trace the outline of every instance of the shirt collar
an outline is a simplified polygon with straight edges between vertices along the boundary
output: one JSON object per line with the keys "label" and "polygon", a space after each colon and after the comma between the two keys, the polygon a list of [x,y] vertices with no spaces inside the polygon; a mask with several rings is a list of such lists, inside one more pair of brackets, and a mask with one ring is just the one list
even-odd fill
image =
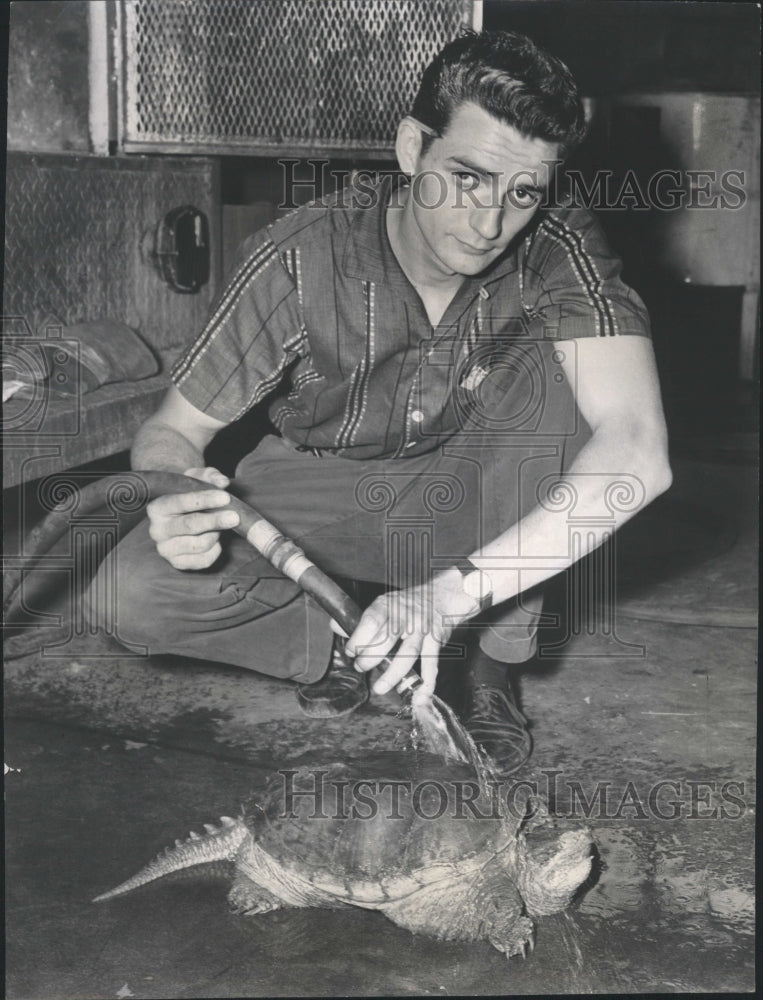
{"label": "shirt collar", "polygon": [[[345,246],[342,268],[348,277],[357,278],[379,284],[409,286],[408,281],[391,247],[386,228],[386,212],[392,194],[399,186],[402,178],[386,175],[371,188],[358,189],[348,188],[349,195],[359,200],[361,204],[353,208],[353,216]],[[362,203],[367,200],[372,203],[367,207],[363,207]]]}
{"label": "shirt collar", "polygon": [[[375,283],[410,288],[410,284],[391,248],[386,226],[386,212],[392,194],[402,182],[402,177],[386,175],[372,188],[366,188],[353,192],[351,188],[349,193],[359,199],[372,201],[369,207],[355,206],[344,250],[342,266],[345,275]],[[465,280],[476,288],[500,279],[518,268],[516,245],[522,240],[517,240],[515,244],[482,273]]]}

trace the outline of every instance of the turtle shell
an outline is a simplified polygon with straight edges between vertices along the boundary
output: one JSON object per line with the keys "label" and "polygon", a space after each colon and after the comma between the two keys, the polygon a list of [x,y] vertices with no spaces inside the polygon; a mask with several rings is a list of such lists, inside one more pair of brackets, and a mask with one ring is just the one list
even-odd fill
{"label": "turtle shell", "polygon": [[269,784],[263,796],[245,806],[247,821],[259,846],[284,869],[315,885],[344,882],[351,897],[359,884],[399,887],[390,894],[396,896],[402,883],[411,879],[420,885],[431,880],[447,877],[448,865],[454,874],[496,854],[512,839],[513,833],[485,792],[480,793],[476,774],[468,765],[445,764],[440,756],[417,751],[377,751],[358,758],[282,770]]}

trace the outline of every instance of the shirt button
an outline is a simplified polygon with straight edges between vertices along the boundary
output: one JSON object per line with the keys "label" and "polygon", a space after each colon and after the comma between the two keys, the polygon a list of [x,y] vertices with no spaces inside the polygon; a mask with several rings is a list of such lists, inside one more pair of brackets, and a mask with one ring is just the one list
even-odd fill
{"label": "shirt button", "polygon": [[417,423],[421,423],[424,419],[424,413],[420,410],[414,410],[411,414],[411,419]]}

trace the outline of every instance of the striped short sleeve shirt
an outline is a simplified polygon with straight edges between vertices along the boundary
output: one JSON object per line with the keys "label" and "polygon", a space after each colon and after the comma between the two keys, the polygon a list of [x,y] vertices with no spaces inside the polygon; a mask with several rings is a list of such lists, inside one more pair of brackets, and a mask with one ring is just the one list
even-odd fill
{"label": "striped short sleeve shirt", "polygon": [[[462,425],[464,412],[477,403],[492,372],[526,369],[527,352],[536,355],[552,389],[560,375],[550,373],[559,342],[583,337],[649,336],[648,316],[641,300],[620,278],[621,263],[609,248],[594,217],[581,207],[555,208],[539,212],[519,242],[478,277],[466,278],[436,328],[432,327],[421,300],[397,262],[387,236],[385,216],[394,181],[387,179],[358,193],[348,188],[327,199],[301,208],[249,238],[241,248],[233,274],[212,309],[205,328],[172,369],[173,383],[196,408],[229,424],[268,396],[270,419],[281,434],[295,444],[361,459],[414,455],[426,452],[451,437]],[[504,379],[506,396],[537,392],[526,377]]]}

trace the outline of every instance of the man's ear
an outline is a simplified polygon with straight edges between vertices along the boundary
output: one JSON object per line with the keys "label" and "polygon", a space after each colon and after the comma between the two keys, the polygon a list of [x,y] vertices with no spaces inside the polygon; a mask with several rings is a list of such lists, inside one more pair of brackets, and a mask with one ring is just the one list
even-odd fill
{"label": "man's ear", "polygon": [[420,126],[415,120],[409,117],[404,117],[398,125],[395,149],[398,163],[402,172],[410,176],[415,175],[418,171],[422,145],[422,135]]}

